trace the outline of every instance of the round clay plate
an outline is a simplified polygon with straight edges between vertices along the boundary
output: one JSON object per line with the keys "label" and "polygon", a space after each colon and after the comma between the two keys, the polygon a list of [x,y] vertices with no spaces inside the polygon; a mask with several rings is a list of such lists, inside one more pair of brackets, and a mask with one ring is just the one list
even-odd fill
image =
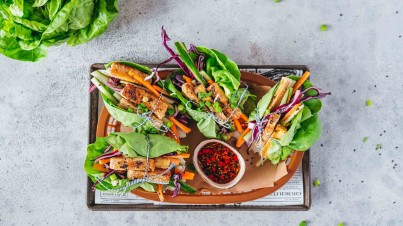
{"label": "round clay plate", "polygon": [[[288,174],[284,176],[275,182],[273,187],[269,187],[257,189],[245,192],[227,194],[213,194],[207,195],[204,193],[199,192],[195,194],[180,194],[173,199],[171,193],[164,194],[164,202],[183,204],[217,204],[240,203],[250,201],[264,197],[274,192],[283,186],[287,182],[289,181],[294,174],[301,163],[304,153],[305,152],[295,151],[288,161],[287,166]],[[119,122],[112,118],[105,107],[103,107],[98,121],[97,130],[97,137],[103,137],[112,132],[117,132],[121,130],[121,127]],[[196,123],[192,122],[189,125],[192,130],[187,136],[187,137],[180,140],[183,145],[188,145],[191,156],[187,161],[191,162],[194,148],[202,141],[205,139],[200,133],[197,128]],[[247,72],[241,72],[241,79],[243,82],[262,86],[274,86],[275,82],[265,77],[258,74]],[[141,189],[136,189],[131,193],[150,200],[159,201],[158,195],[155,193],[145,191]],[[159,72],[160,77],[164,78],[169,74],[168,70]],[[230,142],[229,144],[235,147],[234,142]],[[196,178],[200,176],[196,174]]]}

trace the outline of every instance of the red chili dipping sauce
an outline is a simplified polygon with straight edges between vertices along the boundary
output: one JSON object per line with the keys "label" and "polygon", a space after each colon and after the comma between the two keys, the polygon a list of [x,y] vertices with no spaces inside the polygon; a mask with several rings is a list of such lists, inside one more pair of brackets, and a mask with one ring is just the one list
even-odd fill
{"label": "red chili dipping sauce", "polygon": [[209,178],[216,183],[221,184],[225,184],[231,182],[238,174],[240,170],[240,164],[237,155],[227,147],[217,142],[213,142],[205,145],[198,153],[198,161],[201,168],[205,174]]}

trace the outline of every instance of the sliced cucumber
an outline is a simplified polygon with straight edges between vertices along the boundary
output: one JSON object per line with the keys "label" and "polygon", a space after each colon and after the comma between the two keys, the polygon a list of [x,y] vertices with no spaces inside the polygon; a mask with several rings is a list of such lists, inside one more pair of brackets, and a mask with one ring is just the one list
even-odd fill
{"label": "sliced cucumber", "polygon": [[91,75],[98,79],[102,84],[106,85],[109,79],[109,77],[108,77],[99,71],[95,71],[91,73]]}
{"label": "sliced cucumber", "polygon": [[113,104],[117,105],[119,101],[117,101],[111,93],[105,89],[103,85],[98,79],[94,77],[94,78],[91,79],[91,81],[105,97],[110,100]]}

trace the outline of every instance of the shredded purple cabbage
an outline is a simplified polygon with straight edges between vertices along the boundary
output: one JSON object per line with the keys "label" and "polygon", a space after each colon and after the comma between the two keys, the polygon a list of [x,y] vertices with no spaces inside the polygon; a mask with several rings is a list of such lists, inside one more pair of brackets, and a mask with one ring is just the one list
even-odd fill
{"label": "shredded purple cabbage", "polygon": [[104,151],[104,153],[107,153],[110,149],[112,146],[110,144]]}
{"label": "shredded purple cabbage", "polygon": [[92,93],[97,87],[93,84],[92,83],[89,89],[89,93]]}
{"label": "shredded purple cabbage", "polygon": [[185,124],[186,126],[188,123],[188,118],[183,114],[178,114],[175,118],[179,121]]}
{"label": "shredded purple cabbage", "polygon": [[163,26],[162,28],[161,36],[162,38],[162,43],[163,45],[173,58],[178,64],[180,68],[184,71],[186,75],[191,76],[189,77],[194,78],[193,74],[192,74],[188,68],[173,50],[167,45],[167,41],[169,41],[171,40],[167,34]]}
{"label": "shredded purple cabbage", "polygon": [[196,58],[194,63],[196,66],[196,67],[198,70],[199,71],[203,70],[205,65],[204,63],[205,55],[201,53],[197,50],[196,46],[192,44],[190,44],[190,47],[188,51],[189,53],[192,52],[196,54]]}
{"label": "shredded purple cabbage", "polygon": [[120,87],[118,87],[118,82],[112,78],[108,79],[108,80],[106,84],[108,87],[117,92],[119,92],[123,89]]}
{"label": "shredded purple cabbage", "polygon": [[172,198],[176,197],[179,193],[180,191],[181,185],[178,181],[178,180],[182,180],[182,174],[180,173],[178,174],[174,174],[173,178],[174,180],[173,182],[175,186],[175,189],[173,193]]}
{"label": "shredded purple cabbage", "polygon": [[118,151],[115,151],[111,152],[105,153],[100,156],[93,161],[96,162],[97,162],[102,159],[113,157],[121,155],[122,154]]}

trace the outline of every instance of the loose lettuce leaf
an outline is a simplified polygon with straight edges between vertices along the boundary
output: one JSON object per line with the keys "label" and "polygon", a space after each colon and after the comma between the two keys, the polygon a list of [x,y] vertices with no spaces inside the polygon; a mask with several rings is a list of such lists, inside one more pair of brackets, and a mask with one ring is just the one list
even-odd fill
{"label": "loose lettuce leaf", "polygon": [[104,102],[105,106],[112,117],[123,124],[124,126],[136,128],[137,133],[138,132],[145,133],[158,133],[158,131],[152,124],[149,120],[145,122],[145,119],[138,114],[124,110],[116,106],[112,103],[103,95],[102,94],[102,98]]}
{"label": "loose lettuce leaf", "polygon": [[1,40],[0,53],[8,57],[18,60],[35,62],[47,56],[47,47],[61,44],[66,42],[70,45],[77,45],[89,41],[103,33],[106,29],[108,25],[118,14],[117,4],[118,0],[71,0],[67,1],[59,0],[31,0],[27,1],[19,0],[0,0],[0,36]]}
{"label": "loose lettuce leaf", "polygon": [[[111,133],[109,136],[105,137],[105,141],[121,152],[125,155],[129,157],[147,157],[147,147],[148,143],[146,139],[146,135],[139,133],[132,132],[130,133],[117,132],[115,133]],[[187,146],[183,146],[179,144],[174,140],[162,135],[153,134],[149,134],[149,142],[150,146],[149,155],[150,158],[155,158],[168,153],[175,152],[181,153],[183,152],[187,152],[188,148]]]}
{"label": "loose lettuce leaf", "polygon": [[78,30],[74,32],[67,44],[73,46],[87,42],[99,36],[105,32],[107,28],[109,23],[115,19],[118,14],[118,8],[117,6],[118,0],[102,0],[104,1],[99,1],[95,8],[95,12],[93,14],[91,23],[83,29]]}
{"label": "loose lettuce leaf", "polygon": [[195,110],[192,109],[188,107],[186,107],[186,109],[189,114],[194,120],[198,122],[197,125],[199,129],[199,130],[205,137],[212,138],[219,138],[220,136],[218,133],[218,126],[217,126],[215,121],[214,120],[208,113]]}
{"label": "loose lettuce leaf", "polygon": [[278,84],[277,84],[269,90],[259,101],[255,110],[253,110],[249,117],[249,121],[253,121],[257,119],[256,118],[257,110],[259,113],[259,118],[261,118],[268,113],[267,110],[267,109],[276,90],[277,90]]}
{"label": "loose lettuce leaf", "polygon": [[300,127],[295,134],[293,139],[288,146],[289,147],[295,150],[301,151],[305,151],[315,144],[318,139],[319,139],[321,135],[322,129],[321,123],[318,115],[316,114],[311,117],[302,122],[301,121]]}
{"label": "loose lettuce leaf", "polygon": [[225,55],[218,51],[213,49],[209,49],[201,46],[196,47],[197,51],[205,55],[205,70],[208,75],[213,78],[218,85],[224,89],[226,96],[230,98],[233,92],[239,89],[240,81],[240,72],[238,67],[235,62],[234,62]]}
{"label": "loose lettuce leaf", "polygon": [[220,52],[214,49],[212,49],[212,50],[224,66],[224,68],[230,72],[239,82],[241,75],[241,74],[239,69],[236,63],[229,58],[227,56]]}
{"label": "loose lettuce leaf", "polygon": [[285,146],[289,145],[293,138],[296,132],[300,127],[301,118],[302,118],[303,111],[301,111],[292,119],[291,124],[291,126],[289,127],[287,131],[284,135],[279,142],[281,146]]}
{"label": "loose lettuce leaf", "polygon": [[214,71],[212,74],[213,77],[215,82],[221,87],[223,88],[226,95],[226,96],[230,98],[232,94],[233,93],[237,90],[238,90],[240,83],[239,79],[236,79],[229,71],[225,70],[217,70],[219,71]]}
{"label": "loose lettuce leaf", "polygon": [[94,0],[80,0],[74,6],[72,10],[69,15],[67,23],[68,23],[68,27],[73,30],[78,30],[84,28],[90,24],[92,17],[92,16],[94,9]]}
{"label": "loose lettuce leaf", "polygon": [[230,103],[231,107],[236,107],[239,101],[239,106],[238,106],[242,111],[244,113],[247,115],[248,115],[256,108],[255,99],[256,101],[256,96],[250,93],[249,90],[246,90],[246,92],[242,100],[240,100],[243,93],[244,93],[245,89],[246,88],[240,88],[232,95],[230,99]]}

